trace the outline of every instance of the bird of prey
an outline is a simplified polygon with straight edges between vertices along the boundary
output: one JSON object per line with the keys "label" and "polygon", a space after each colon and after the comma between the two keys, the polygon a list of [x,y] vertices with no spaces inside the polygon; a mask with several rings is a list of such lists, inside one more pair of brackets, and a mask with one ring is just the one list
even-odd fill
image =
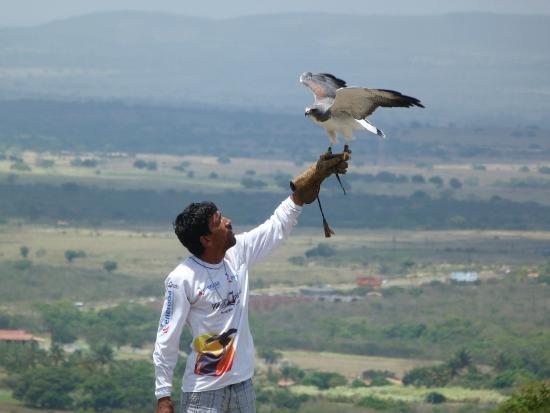
{"label": "bird of prey", "polygon": [[355,137],[353,136],[355,130],[366,130],[385,138],[384,132],[369,122],[367,118],[379,107],[424,107],[418,99],[404,95],[397,91],[382,89],[373,89],[358,87],[348,87],[345,81],[327,73],[312,74],[311,72],[305,72],[300,77],[300,82],[311,89],[315,97],[314,104],[305,108],[305,114],[315,123],[323,127],[327,133],[332,145],[338,144],[337,133],[343,136],[345,143],[344,151],[349,150],[348,142]]}

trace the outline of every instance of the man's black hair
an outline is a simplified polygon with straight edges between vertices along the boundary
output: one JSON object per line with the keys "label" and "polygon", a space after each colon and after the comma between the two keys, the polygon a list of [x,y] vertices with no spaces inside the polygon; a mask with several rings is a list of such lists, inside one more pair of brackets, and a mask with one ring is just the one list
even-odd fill
{"label": "man's black hair", "polygon": [[207,201],[197,203],[192,203],[183,210],[176,218],[173,224],[175,233],[182,244],[195,256],[199,257],[204,253],[204,248],[200,241],[201,236],[210,234],[210,230],[208,224],[209,219],[213,216],[218,209],[214,203]]}

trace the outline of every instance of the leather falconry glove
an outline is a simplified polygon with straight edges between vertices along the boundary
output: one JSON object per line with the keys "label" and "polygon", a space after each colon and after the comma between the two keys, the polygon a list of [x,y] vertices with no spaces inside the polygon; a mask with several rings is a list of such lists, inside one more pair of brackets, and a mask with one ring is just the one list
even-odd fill
{"label": "leather falconry glove", "polygon": [[319,197],[320,186],[323,181],[332,174],[346,174],[348,165],[346,161],[350,159],[350,152],[345,152],[338,154],[333,154],[329,152],[321,155],[319,160],[305,171],[290,182],[290,187],[300,200],[307,204],[314,202],[317,199],[320,210],[323,220],[323,225],[325,237],[330,237],[334,232],[329,226],[324,214]]}
{"label": "leather falconry glove", "polygon": [[345,174],[347,171],[348,164],[345,160],[350,159],[349,153],[343,153],[333,154],[328,152],[321,155],[318,161],[290,182],[290,188],[305,204],[309,204],[313,202],[317,199],[320,189],[321,183],[328,177],[334,173]]}

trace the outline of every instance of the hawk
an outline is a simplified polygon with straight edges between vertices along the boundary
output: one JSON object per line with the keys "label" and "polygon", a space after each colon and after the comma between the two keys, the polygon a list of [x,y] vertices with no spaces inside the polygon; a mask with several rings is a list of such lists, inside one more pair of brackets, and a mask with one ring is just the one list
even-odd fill
{"label": "hawk", "polygon": [[323,127],[327,133],[332,145],[338,144],[337,133],[343,136],[345,143],[344,151],[348,151],[348,142],[354,138],[353,133],[357,130],[365,130],[374,133],[383,138],[387,135],[366,119],[379,107],[424,107],[420,101],[414,97],[406,96],[397,91],[382,89],[373,89],[358,87],[348,87],[345,81],[327,73],[312,74],[311,72],[305,72],[300,77],[300,82],[311,89],[315,97],[314,104],[305,108],[305,114],[315,123]]}

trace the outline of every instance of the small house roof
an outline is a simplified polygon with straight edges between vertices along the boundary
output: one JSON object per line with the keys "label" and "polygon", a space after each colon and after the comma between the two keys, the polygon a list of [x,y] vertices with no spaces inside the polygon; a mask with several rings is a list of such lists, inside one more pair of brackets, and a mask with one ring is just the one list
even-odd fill
{"label": "small house roof", "polygon": [[34,335],[28,333],[24,330],[20,330],[0,329],[0,341],[42,341],[43,339],[38,337],[32,336]]}

